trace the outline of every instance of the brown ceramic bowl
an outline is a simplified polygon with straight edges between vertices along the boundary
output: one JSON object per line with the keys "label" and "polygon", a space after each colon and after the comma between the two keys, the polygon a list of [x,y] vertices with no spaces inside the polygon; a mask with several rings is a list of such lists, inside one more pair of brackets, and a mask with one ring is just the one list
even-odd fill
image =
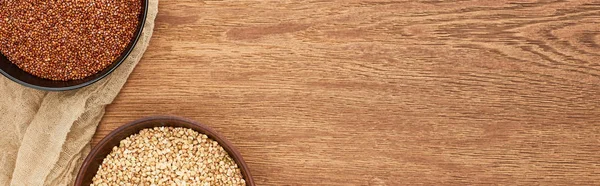
{"label": "brown ceramic bowl", "polygon": [[141,129],[164,126],[189,128],[206,135],[210,138],[218,142],[228,153],[237,164],[248,186],[255,186],[254,182],[247,165],[244,161],[241,155],[233,146],[233,145],[222,136],[208,126],[189,120],[183,118],[171,116],[153,116],[135,121],[120,127],[110,133],[94,147],[84,161],[79,171],[75,182],[75,186],[89,185],[92,183],[92,179],[95,175],[104,158],[111,152],[113,147],[119,145],[120,141],[131,135],[138,133]]}

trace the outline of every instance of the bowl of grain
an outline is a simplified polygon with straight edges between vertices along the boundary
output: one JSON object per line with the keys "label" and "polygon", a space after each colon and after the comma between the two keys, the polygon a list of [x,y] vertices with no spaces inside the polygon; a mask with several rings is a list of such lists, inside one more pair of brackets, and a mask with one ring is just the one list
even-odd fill
{"label": "bowl of grain", "polygon": [[22,85],[33,88],[51,91],[64,91],[84,87],[98,81],[111,73],[124,61],[134,48],[142,32],[147,12],[148,0],[104,0],[100,1],[85,0],[81,1],[0,1],[0,73],[12,80]]}
{"label": "bowl of grain", "polygon": [[84,161],[77,175],[75,186],[92,185],[96,186],[101,185],[244,185],[255,186],[254,182],[248,168],[241,155],[229,141],[208,126],[182,118],[170,116],[156,116],[135,121],[120,127],[110,133],[94,147]]}

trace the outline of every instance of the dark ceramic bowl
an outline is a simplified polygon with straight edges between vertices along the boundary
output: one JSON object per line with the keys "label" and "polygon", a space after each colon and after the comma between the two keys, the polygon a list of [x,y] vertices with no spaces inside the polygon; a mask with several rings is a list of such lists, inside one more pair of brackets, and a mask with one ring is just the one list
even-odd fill
{"label": "dark ceramic bowl", "polygon": [[104,158],[111,152],[113,147],[119,145],[120,141],[131,135],[138,133],[143,129],[164,126],[189,128],[206,135],[219,143],[236,163],[240,169],[243,176],[248,186],[255,186],[254,182],[247,165],[244,161],[240,153],[235,149],[233,145],[222,136],[209,127],[187,119],[171,116],[154,116],[135,121],[120,127],[110,133],[94,147],[84,161],[76,177],[75,186],[91,185],[92,180],[96,173]]}
{"label": "dark ceramic bowl", "polygon": [[53,91],[63,91],[76,89],[84,87],[94,83],[105,77],[115,70],[128,56],[134,48],[142,32],[147,14],[148,0],[142,0],[141,12],[136,32],[126,48],[118,58],[109,66],[105,69],[93,75],[83,79],[66,81],[59,81],[44,79],[30,74],[22,70],[8,60],[7,57],[0,53],[0,73],[12,80],[24,86],[42,90]]}

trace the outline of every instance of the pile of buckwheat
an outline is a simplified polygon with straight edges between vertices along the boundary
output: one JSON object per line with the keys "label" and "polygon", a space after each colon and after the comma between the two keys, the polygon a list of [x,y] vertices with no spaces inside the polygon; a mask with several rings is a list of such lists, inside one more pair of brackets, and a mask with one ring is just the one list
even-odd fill
{"label": "pile of buckwheat", "polygon": [[132,135],[121,141],[119,147],[114,147],[112,151],[104,160],[93,180],[92,186],[125,185],[198,185],[202,186],[215,185],[245,185],[245,181],[237,164],[217,142],[191,129],[166,127],[158,127],[142,130],[137,134]]}

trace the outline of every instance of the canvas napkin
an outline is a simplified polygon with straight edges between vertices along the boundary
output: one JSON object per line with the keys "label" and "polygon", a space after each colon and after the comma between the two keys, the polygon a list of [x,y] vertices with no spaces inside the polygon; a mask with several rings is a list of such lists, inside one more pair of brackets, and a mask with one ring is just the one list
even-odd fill
{"label": "canvas napkin", "polygon": [[132,52],[120,67],[106,78],[90,86],[77,90],[62,92],[49,92],[36,90],[24,87],[4,77],[0,77],[0,185],[30,186],[47,185],[72,185],[83,160],[90,150],[90,141],[104,113],[105,106],[111,103],[120,90],[145,51],[151,38],[158,7],[158,0],[149,0],[148,13],[142,35]]}

